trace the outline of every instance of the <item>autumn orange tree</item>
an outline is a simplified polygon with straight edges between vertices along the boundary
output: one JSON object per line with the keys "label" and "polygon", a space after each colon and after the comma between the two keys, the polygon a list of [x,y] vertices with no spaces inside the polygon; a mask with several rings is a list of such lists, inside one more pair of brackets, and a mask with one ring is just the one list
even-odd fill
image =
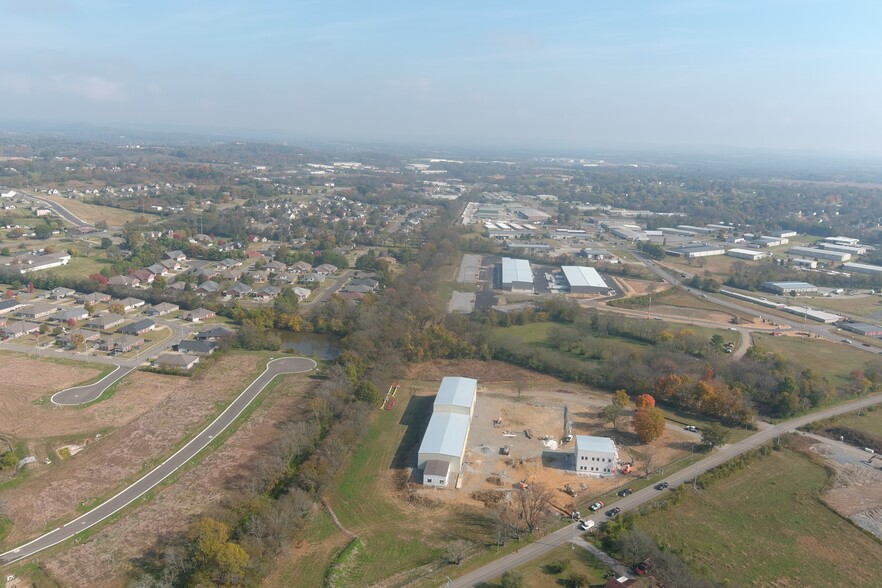
{"label": "autumn orange tree", "polygon": [[656,404],[655,400],[652,395],[646,394],[641,394],[635,398],[634,404],[638,409],[645,408],[654,408]]}
{"label": "autumn orange tree", "polygon": [[642,408],[637,409],[632,420],[632,426],[639,439],[644,443],[650,443],[661,436],[665,429],[665,422],[663,414],[659,409],[654,406],[647,406]]}

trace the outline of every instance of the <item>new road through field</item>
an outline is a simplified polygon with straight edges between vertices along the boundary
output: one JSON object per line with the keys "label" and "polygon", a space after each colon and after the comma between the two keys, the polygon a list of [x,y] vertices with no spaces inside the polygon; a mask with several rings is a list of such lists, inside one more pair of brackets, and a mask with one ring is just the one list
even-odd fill
{"label": "new road through field", "polygon": [[316,363],[311,359],[299,357],[288,357],[270,360],[264,372],[253,381],[218,417],[183,447],[161,464],[118,494],[76,519],[28,543],[0,555],[0,565],[5,565],[30,556],[43,550],[72,538],[77,534],[101,522],[137,500],[185,464],[195,456],[230,425],[275,377],[284,374],[308,372],[316,367]]}
{"label": "new road through field", "polygon": [[[876,404],[882,403],[882,393],[843,404],[768,427],[741,441],[724,447],[693,465],[661,480],[668,483],[672,487],[685,483],[689,483],[698,475],[763,444],[782,434],[793,431],[806,424]],[[555,549],[575,541],[580,533],[575,524],[571,524],[532,543],[523,547],[517,551],[442,585],[451,588],[465,588],[488,582],[499,576],[506,571],[523,565]],[[661,495],[653,486],[649,486],[615,502],[614,506],[619,507],[623,513],[637,509],[645,503]],[[599,512],[585,520],[594,520],[596,524],[603,522],[607,518]],[[613,505],[607,504],[603,510]]]}

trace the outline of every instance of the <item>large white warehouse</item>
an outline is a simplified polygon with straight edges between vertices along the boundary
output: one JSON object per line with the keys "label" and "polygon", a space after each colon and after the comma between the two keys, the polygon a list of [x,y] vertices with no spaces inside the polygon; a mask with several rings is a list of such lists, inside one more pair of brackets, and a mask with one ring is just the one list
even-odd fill
{"label": "large white warehouse", "polygon": [[594,267],[574,266],[561,266],[566,280],[569,285],[571,293],[578,294],[584,294],[601,293],[605,294],[609,291],[609,287]]}
{"label": "large white warehouse", "polygon": [[432,486],[445,487],[449,485],[451,476],[461,472],[468,437],[476,400],[477,380],[469,378],[455,377],[444,377],[433,405],[433,412],[428,424],[418,452],[418,468],[423,470],[423,484]]}
{"label": "large white warehouse", "polygon": [[502,257],[500,282],[502,290],[519,291],[533,291],[533,276],[529,261],[521,259],[517,259]]}

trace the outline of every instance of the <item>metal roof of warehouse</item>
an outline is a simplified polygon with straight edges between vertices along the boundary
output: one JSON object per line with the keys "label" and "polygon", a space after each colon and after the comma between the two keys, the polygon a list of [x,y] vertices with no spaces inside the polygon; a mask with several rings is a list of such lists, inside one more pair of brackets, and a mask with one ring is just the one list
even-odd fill
{"label": "metal roof of warehouse", "polygon": [[439,388],[434,402],[434,406],[443,405],[450,405],[471,408],[475,402],[477,385],[477,379],[461,377],[444,377]]}
{"label": "metal roof of warehouse", "polygon": [[429,422],[422,442],[419,449],[419,454],[438,454],[460,458],[463,454],[465,444],[469,429],[471,417],[467,414],[448,412],[435,412]]}
{"label": "metal roof of warehouse", "polygon": [[533,277],[529,261],[521,259],[515,259],[506,257],[502,259],[502,279],[503,283],[523,282],[533,282]]}
{"label": "metal roof of warehouse", "polygon": [[596,269],[592,267],[576,266],[562,266],[562,270],[570,286],[576,286],[600,288],[608,288],[607,284],[599,274]]}
{"label": "metal roof of warehouse", "polygon": [[614,442],[609,438],[605,437],[601,437],[581,435],[576,435],[576,445],[577,451],[587,451],[613,453],[615,450]]}

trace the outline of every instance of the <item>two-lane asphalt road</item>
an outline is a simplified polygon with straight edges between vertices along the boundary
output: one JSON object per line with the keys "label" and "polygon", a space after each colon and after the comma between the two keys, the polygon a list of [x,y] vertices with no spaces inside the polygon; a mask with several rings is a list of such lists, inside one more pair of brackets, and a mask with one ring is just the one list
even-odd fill
{"label": "two-lane asphalt road", "polygon": [[26,192],[19,190],[15,190],[19,193],[27,198],[40,202],[50,208],[60,217],[76,226],[90,226],[90,224],[75,215],[62,205],[51,200]]}
{"label": "two-lane asphalt road", "polygon": [[[733,458],[770,441],[781,434],[793,431],[800,426],[872,405],[882,403],[882,394],[878,394],[833,407],[768,427],[739,442],[724,447],[689,467],[679,471],[658,482],[666,482],[672,487],[685,483],[689,483],[698,475]],[[498,559],[480,568],[442,585],[451,588],[465,588],[491,581],[506,571],[522,565],[574,540],[580,532],[573,523],[533,543],[525,546],[515,552]],[[623,513],[637,509],[645,503],[659,496],[660,492],[649,486],[611,504],[606,505],[605,510],[613,505],[620,508]],[[607,519],[601,511],[584,518],[593,520],[598,524]]]}
{"label": "two-lane asphalt road", "polygon": [[24,558],[74,537],[78,533],[99,523],[137,500],[189,461],[229,426],[277,375],[306,372],[315,368],[316,364],[313,360],[301,357],[286,357],[269,361],[264,372],[259,376],[211,423],[183,447],[157,467],[113,497],[76,519],[28,543],[0,555],[0,565],[5,565]]}
{"label": "two-lane asphalt road", "polygon": [[[186,336],[183,330],[168,323],[162,325],[171,330],[172,334],[163,341],[149,349],[136,359],[118,362],[116,369],[97,382],[90,384],[68,388],[53,394],[50,400],[53,404],[61,406],[76,406],[96,400],[111,386],[133,371],[144,361],[148,361],[158,357],[161,353],[178,344]],[[89,361],[84,358],[79,361]]]}

